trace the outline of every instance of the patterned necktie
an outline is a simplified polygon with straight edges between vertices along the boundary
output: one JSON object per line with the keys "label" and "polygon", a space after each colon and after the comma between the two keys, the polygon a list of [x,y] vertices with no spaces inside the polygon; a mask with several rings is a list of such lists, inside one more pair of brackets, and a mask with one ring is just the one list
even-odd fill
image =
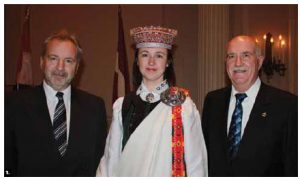
{"label": "patterned necktie", "polygon": [[228,138],[229,142],[229,156],[230,160],[233,160],[237,153],[241,139],[241,135],[242,117],[243,113],[242,104],[243,100],[248,96],[244,93],[239,93],[235,95],[236,97],[236,105],[233,113],[231,122],[229,130]]}
{"label": "patterned necktie", "polygon": [[61,156],[64,156],[67,146],[67,134],[66,115],[66,111],[64,102],[63,97],[64,94],[61,92],[57,92],[57,94],[56,95],[59,101],[58,102],[55,109],[53,124],[53,131],[57,146]]}

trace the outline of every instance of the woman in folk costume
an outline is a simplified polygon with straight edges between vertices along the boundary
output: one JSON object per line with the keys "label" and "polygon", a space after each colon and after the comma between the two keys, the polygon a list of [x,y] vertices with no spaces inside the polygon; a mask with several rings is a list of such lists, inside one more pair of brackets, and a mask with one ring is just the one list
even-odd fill
{"label": "woman in folk costume", "polygon": [[106,143],[105,152],[97,170],[97,176],[207,176],[207,154],[201,126],[200,115],[195,105],[185,89],[174,87],[175,77],[171,50],[174,38],[177,34],[177,30],[160,27],[155,26],[132,28],[130,32],[136,44],[135,59],[133,69],[134,83],[138,87],[136,91],[118,99],[113,106],[113,119],[108,137]]}

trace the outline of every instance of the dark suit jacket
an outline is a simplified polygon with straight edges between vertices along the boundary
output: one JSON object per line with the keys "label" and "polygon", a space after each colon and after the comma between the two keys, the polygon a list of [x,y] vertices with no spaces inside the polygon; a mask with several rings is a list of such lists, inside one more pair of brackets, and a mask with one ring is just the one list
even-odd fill
{"label": "dark suit jacket", "polygon": [[297,121],[297,97],[291,94],[266,85],[262,83],[257,96],[242,138],[237,156],[232,162],[228,161],[227,120],[228,111],[231,92],[231,87],[225,88],[211,92],[206,96],[203,110],[202,123],[203,131],[208,153],[209,176],[297,176],[298,171],[298,155],[297,146],[298,142]]}
{"label": "dark suit jacket", "polygon": [[18,92],[5,100],[5,175],[9,173],[14,176],[94,176],[101,157],[103,153],[104,149],[107,130],[105,106],[103,100],[87,93],[73,88],[71,90],[71,109],[69,138],[67,150],[65,156],[61,158],[54,140],[51,121],[48,110],[45,93],[42,85],[31,89]]}

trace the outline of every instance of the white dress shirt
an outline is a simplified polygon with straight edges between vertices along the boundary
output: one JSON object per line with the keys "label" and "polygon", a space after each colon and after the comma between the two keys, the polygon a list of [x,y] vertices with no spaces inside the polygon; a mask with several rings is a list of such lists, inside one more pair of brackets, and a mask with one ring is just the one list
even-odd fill
{"label": "white dress shirt", "polygon": [[[242,121],[241,136],[243,136],[244,130],[247,124],[251,112],[256,99],[256,97],[260,88],[261,82],[261,81],[258,77],[257,79],[253,85],[245,92],[247,96],[243,101],[242,103],[243,111]],[[239,93],[234,87],[233,85],[232,88],[230,100],[228,115],[227,126],[227,134],[228,136],[231,121],[233,112],[235,108],[236,103],[236,99],[235,94]]]}
{"label": "white dress shirt", "polygon": [[[55,111],[55,108],[58,102],[58,98],[56,97],[56,93],[59,92],[55,90],[44,81],[43,82],[43,86],[45,93],[46,96],[48,109],[51,120],[52,126],[53,124],[54,115]],[[64,93],[63,97],[65,106],[66,108],[66,115],[67,133],[67,143],[68,141],[69,136],[70,118],[70,113],[71,95],[71,86],[68,86],[65,90],[61,91],[60,92]]]}

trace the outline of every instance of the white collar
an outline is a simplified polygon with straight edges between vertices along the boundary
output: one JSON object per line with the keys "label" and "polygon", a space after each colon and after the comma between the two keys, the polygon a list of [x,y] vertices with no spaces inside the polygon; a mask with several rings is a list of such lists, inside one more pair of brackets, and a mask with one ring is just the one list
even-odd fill
{"label": "white collar", "polygon": [[[261,85],[261,81],[259,77],[258,77],[254,84],[247,90],[248,91],[243,92],[247,94],[247,99],[246,97],[245,101],[248,100],[253,100],[255,101],[257,95],[260,87]],[[239,93],[241,93],[237,91],[234,87],[235,86],[232,86],[231,99],[233,99],[234,98],[235,100],[235,94]]]}
{"label": "white collar", "polygon": [[160,94],[169,88],[169,86],[166,80],[165,80],[162,82],[151,92],[147,89],[146,85],[142,82],[138,89],[137,88],[136,94],[140,96],[143,101],[147,101],[147,97],[151,96],[151,98],[149,102],[152,103],[156,102],[160,100]]}
{"label": "white collar", "polygon": [[[43,86],[46,96],[49,101],[52,101],[57,98],[56,95],[57,92],[59,92],[55,90],[45,82],[45,79],[43,82]],[[64,95],[64,101],[66,101],[66,99],[70,99],[71,93],[71,86],[70,84],[67,88],[62,91],[59,91],[65,94]]]}

